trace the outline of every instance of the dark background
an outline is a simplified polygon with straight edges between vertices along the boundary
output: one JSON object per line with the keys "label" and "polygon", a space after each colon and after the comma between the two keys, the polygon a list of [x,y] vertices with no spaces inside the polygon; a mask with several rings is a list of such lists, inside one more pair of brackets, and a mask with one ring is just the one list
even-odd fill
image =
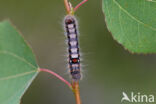
{"label": "dark background", "polygon": [[[112,38],[111,34],[106,27],[104,19],[104,15],[102,12],[102,2],[98,0],[89,0],[86,4],[81,7],[75,14],[79,22],[80,38],[80,47],[81,51],[82,61],[83,78],[80,83],[81,96],[83,104],[121,104],[121,99],[123,91],[130,95],[132,91],[136,93],[147,94],[145,95],[154,94],[156,97],[156,85],[155,81],[156,77],[156,55],[149,55],[131,54],[120,45]],[[66,14],[64,6],[63,0],[0,0],[0,20],[10,19],[15,26],[22,32],[24,37],[28,42],[31,46],[36,56],[38,64],[42,68],[46,68],[50,69],[59,74],[66,79],[70,81],[67,65],[67,54],[66,50],[67,46],[65,43],[66,37],[65,38],[62,22],[63,24],[63,19]],[[63,83],[59,80],[47,73],[40,73],[29,88],[25,94],[22,99],[22,104],[74,104],[75,100],[72,91]],[[71,0],[74,6],[81,0]],[[126,102],[123,104],[127,104]]]}

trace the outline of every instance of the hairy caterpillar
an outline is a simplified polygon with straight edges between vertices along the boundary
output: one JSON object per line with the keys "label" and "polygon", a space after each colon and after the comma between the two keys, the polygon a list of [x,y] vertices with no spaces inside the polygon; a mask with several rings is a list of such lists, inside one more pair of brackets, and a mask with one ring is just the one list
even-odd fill
{"label": "hairy caterpillar", "polygon": [[78,25],[77,20],[74,15],[74,12],[83,4],[87,1],[89,0],[84,0],[78,4],[74,9],[69,1],[68,3],[68,0],[64,0],[64,1],[66,8],[67,13],[68,13],[66,17],[65,15],[64,22],[65,30],[68,43],[68,48],[69,58],[69,62],[68,62],[70,70],[70,73],[72,77],[73,82],[74,81],[79,81],[81,77],[80,62],[80,54],[79,49],[78,34],[78,28],[77,30]]}
{"label": "hairy caterpillar", "polygon": [[78,39],[78,32],[77,25],[77,21],[75,17],[71,15],[67,15],[64,20],[65,26],[65,30],[67,35],[68,43],[68,47],[69,59],[69,63],[70,73],[72,77],[73,80],[79,80],[81,78],[80,69],[80,57]]}

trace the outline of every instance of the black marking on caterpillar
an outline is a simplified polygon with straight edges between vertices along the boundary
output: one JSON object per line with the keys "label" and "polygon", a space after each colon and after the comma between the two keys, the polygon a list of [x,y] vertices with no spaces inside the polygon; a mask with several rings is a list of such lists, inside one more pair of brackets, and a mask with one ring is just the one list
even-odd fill
{"label": "black marking on caterpillar", "polygon": [[70,74],[71,74],[73,80],[77,81],[80,80],[81,76],[80,69],[80,55],[79,51],[78,36],[77,21],[75,17],[71,15],[67,15],[64,20],[66,35],[67,33],[68,45],[69,61]]}

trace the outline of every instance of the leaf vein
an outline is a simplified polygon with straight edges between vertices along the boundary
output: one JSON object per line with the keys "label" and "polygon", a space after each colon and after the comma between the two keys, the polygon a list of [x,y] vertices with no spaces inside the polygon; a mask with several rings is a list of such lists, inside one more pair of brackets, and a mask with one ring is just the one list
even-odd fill
{"label": "leaf vein", "polygon": [[146,24],[138,19],[132,15],[127,11],[115,0],[112,1],[125,13],[134,20],[139,23],[145,26],[146,26],[152,30],[156,31],[156,28],[153,27],[148,24]]}
{"label": "leaf vein", "polygon": [[[32,81],[33,78],[30,79],[28,82],[28,83],[24,84],[18,91],[16,91],[13,96],[11,96],[10,98],[8,98],[8,100],[4,102],[6,102],[5,104],[14,98],[14,96],[16,96],[21,91],[21,89],[25,88],[24,92],[23,93],[23,95],[26,89],[25,87],[28,87],[30,84],[31,81]],[[20,100],[22,98],[22,96],[20,96]],[[29,85],[27,86],[27,85]],[[32,72],[33,73],[33,72]],[[29,83],[29,84],[28,84]]]}
{"label": "leaf vein", "polygon": [[5,51],[0,51],[0,54],[7,54],[12,56],[26,63],[33,68],[38,68],[36,67],[30,63],[22,57],[19,56],[11,52]]}
{"label": "leaf vein", "polygon": [[0,81],[5,80],[11,79],[24,76],[38,71],[34,70],[32,71],[26,72],[18,74],[5,77],[0,78]]}

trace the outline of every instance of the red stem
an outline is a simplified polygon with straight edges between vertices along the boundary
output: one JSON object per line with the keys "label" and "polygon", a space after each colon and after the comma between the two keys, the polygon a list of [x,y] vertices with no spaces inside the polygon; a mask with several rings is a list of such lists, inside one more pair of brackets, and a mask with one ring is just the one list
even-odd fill
{"label": "red stem", "polygon": [[74,9],[74,12],[82,5],[89,0],[84,0],[78,4]]}
{"label": "red stem", "polygon": [[49,73],[53,75],[59,79],[71,88],[72,88],[72,85],[66,80],[62,77],[56,73],[48,69],[44,69],[40,68],[39,71],[41,71]]}

